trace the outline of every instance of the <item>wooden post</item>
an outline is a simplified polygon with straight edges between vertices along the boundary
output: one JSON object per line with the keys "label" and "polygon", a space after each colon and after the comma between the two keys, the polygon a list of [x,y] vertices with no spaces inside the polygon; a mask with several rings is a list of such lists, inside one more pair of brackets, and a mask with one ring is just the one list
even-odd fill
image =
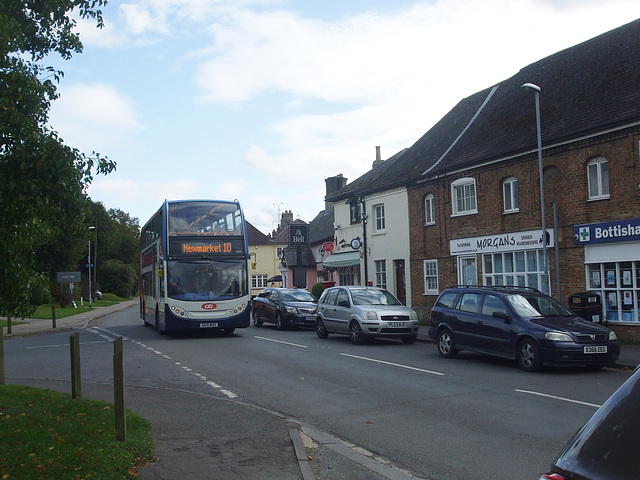
{"label": "wooden post", "polygon": [[51,306],[52,310],[52,326],[55,330],[56,326],[56,317],[55,304]]}
{"label": "wooden post", "polygon": [[4,352],[4,340],[3,327],[0,326],[0,385],[6,384],[5,383],[5,373]]}
{"label": "wooden post", "polygon": [[114,341],[113,371],[114,377],[114,394],[115,416],[115,422],[116,440],[122,442],[126,442],[126,418],[124,372],[123,349],[122,336]]}
{"label": "wooden post", "polygon": [[71,376],[72,398],[81,398],[81,380],[80,363],[79,340],[79,333],[76,332],[71,335],[70,340],[71,366]]}
{"label": "wooden post", "polygon": [[7,318],[7,333],[10,334],[12,333],[12,319],[11,315],[8,315]]}

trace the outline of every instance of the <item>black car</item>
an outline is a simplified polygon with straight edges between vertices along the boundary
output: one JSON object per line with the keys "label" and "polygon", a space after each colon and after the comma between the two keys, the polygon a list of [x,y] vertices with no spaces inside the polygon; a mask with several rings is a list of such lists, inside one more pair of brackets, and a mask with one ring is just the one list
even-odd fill
{"label": "black car", "polygon": [[551,465],[551,471],[540,476],[538,480],[602,480],[635,480],[640,478],[640,457],[637,452],[640,441],[640,416],[637,409],[640,404],[640,371],[638,367],[635,372],[596,412],[592,417],[571,439],[564,447]]}
{"label": "black car", "polygon": [[521,287],[500,287],[458,286],[445,289],[438,298],[431,312],[429,336],[436,344],[441,357],[454,358],[459,350],[468,350],[517,360],[521,368],[526,371],[540,371],[543,364],[556,365],[586,365],[598,368],[616,362],[620,352],[620,346],[614,332],[604,326],[581,319],[557,301],[533,288]]}
{"label": "black car", "polygon": [[290,288],[265,288],[252,300],[252,314],[254,326],[260,327],[264,322],[276,324],[278,329],[284,329],[296,326],[302,326],[315,328],[316,320],[317,300],[307,290]]}

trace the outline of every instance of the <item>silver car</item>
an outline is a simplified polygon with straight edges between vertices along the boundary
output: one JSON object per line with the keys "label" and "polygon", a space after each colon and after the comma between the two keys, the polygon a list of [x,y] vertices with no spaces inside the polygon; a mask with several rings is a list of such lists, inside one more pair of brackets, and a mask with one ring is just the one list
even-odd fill
{"label": "silver car", "polygon": [[353,344],[364,344],[367,339],[376,337],[401,338],[406,345],[416,341],[419,324],[416,312],[405,306],[387,290],[373,287],[357,286],[339,286],[326,289],[319,299],[316,323],[316,331],[319,338],[327,338],[330,333],[349,334]]}

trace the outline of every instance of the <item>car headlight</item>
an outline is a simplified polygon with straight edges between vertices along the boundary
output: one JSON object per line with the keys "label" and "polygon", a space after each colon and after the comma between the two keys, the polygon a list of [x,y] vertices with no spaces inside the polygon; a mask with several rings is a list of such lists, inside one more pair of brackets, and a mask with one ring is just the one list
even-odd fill
{"label": "car headlight", "polygon": [[293,314],[297,313],[297,309],[294,307],[289,306],[285,306],[286,311]]}
{"label": "car headlight", "polygon": [[610,331],[609,334],[609,339],[610,341],[617,340],[617,336],[615,332],[614,331]]}
{"label": "car headlight", "polygon": [[410,319],[413,321],[417,321],[418,319],[417,313],[413,310],[411,310],[410,315]]}
{"label": "car headlight", "polygon": [[366,314],[367,320],[378,320],[377,314],[373,311],[367,311]]}
{"label": "car headlight", "polygon": [[561,342],[573,342],[573,340],[570,335],[564,333],[556,332],[552,332],[554,331],[545,333],[545,339],[547,340]]}

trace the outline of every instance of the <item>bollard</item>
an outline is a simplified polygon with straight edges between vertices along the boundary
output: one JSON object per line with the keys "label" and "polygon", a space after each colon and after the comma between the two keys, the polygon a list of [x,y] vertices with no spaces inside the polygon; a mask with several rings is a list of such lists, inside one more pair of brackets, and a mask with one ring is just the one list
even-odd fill
{"label": "bollard", "polygon": [[0,385],[6,384],[5,383],[5,377],[4,356],[4,340],[3,327],[0,326]]}
{"label": "bollard", "polygon": [[75,332],[70,337],[71,370],[71,376],[72,398],[81,398],[81,381],[80,362],[79,339],[79,333]]}
{"label": "bollard", "polygon": [[114,341],[113,371],[114,381],[114,394],[115,416],[115,424],[116,440],[122,442],[126,442],[126,417],[125,394],[124,369],[123,349],[122,336]]}
{"label": "bollard", "polygon": [[56,318],[55,305],[53,305],[51,306],[52,310],[52,326],[55,330],[56,326]]}

